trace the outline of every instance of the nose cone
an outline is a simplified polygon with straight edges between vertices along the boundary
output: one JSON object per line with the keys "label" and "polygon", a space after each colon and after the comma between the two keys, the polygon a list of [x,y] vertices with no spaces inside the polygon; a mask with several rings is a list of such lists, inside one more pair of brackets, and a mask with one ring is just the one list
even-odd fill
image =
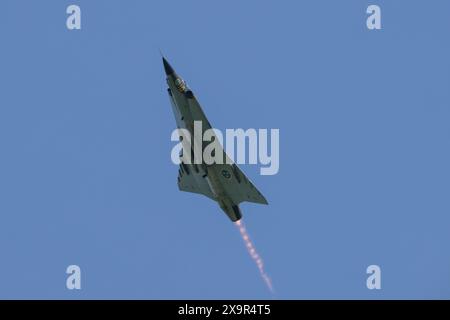
{"label": "nose cone", "polygon": [[173,69],[166,59],[163,56],[163,63],[166,75],[171,75],[175,73]]}

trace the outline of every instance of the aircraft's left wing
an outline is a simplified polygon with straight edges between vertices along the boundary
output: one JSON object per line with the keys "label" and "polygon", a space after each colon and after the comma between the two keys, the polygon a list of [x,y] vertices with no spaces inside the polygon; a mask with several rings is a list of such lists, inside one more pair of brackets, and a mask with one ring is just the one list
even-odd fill
{"label": "aircraft's left wing", "polygon": [[198,165],[194,164],[187,164],[181,163],[180,166],[178,178],[178,186],[181,191],[196,193],[205,195],[215,201],[215,198],[210,188],[208,183],[205,178],[205,174]]}

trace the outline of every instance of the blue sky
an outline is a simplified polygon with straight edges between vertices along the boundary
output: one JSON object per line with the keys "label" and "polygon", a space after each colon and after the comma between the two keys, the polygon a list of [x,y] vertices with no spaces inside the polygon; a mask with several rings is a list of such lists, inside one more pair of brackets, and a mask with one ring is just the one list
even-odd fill
{"label": "blue sky", "polygon": [[[5,1],[0,6],[0,298],[41,298],[208,299],[228,298],[333,299],[450,298],[449,208],[450,164],[450,43],[448,39],[450,3],[446,1],[236,1],[79,1]],[[177,191],[177,167],[170,161],[170,136],[175,124],[168,99],[159,48],[192,87],[212,125],[218,128],[280,128],[280,172],[274,176],[259,176],[259,166],[240,166],[266,197],[271,205],[242,204],[241,208],[248,229],[277,291],[274,297],[267,290],[236,229],[215,203],[204,197]],[[70,31],[66,29],[66,6],[77,3],[82,9],[82,30]],[[366,7],[377,3],[382,9],[382,31],[369,31],[366,27]],[[67,265],[78,264],[82,271],[82,290],[68,291],[65,286]],[[382,290],[366,289],[366,268],[375,263],[382,269]]]}

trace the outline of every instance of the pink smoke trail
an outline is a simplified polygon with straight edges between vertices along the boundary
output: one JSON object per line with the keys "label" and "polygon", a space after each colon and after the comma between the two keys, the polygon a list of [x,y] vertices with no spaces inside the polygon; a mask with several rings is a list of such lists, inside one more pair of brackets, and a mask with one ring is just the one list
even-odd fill
{"label": "pink smoke trail", "polygon": [[270,278],[267,274],[264,269],[264,265],[262,259],[257,252],[249,236],[242,220],[243,219],[240,220],[235,222],[235,224],[239,230],[248,251],[251,257],[255,262],[259,270],[261,276],[264,281],[271,292],[274,293],[272,282]]}

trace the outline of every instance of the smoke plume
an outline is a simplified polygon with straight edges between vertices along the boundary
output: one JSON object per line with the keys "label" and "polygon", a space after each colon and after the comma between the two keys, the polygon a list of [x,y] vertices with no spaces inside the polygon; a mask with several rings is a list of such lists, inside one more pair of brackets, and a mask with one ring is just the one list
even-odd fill
{"label": "smoke plume", "polygon": [[264,269],[264,264],[262,259],[258,253],[257,252],[249,236],[242,220],[242,219],[236,222],[235,223],[235,224],[239,230],[240,233],[248,251],[252,259],[253,259],[257,266],[261,276],[264,281],[271,292],[274,293],[272,283],[270,278],[267,274]]}

